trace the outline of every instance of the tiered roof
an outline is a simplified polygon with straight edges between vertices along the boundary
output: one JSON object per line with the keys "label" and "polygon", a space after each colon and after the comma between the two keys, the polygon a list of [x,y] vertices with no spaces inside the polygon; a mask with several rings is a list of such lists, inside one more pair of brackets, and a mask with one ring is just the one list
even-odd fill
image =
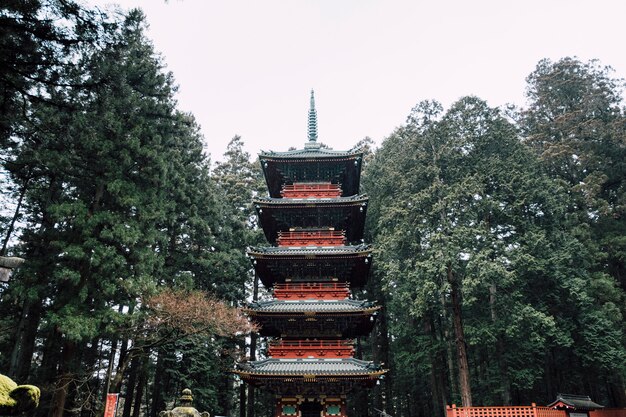
{"label": "tiered roof", "polygon": [[236,372],[244,381],[283,395],[312,394],[322,391],[328,395],[342,395],[347,393],[357,386],[367,387],[374,385],[380,376],[387,372],[379,366],[370,362],[352,358],[344,359],[279,359],[269,358],[264,360],[239,364]]}
{"label": "tiered roof", "polygon": [[245,381],[281,395],[343,395],[356,386],[370,386],[385,372],[379,365],[353,358],[354,350],[350,339],[368,334],[372,330],[379,307],[370,301],[350,299],[350,289],[364,286],[371,266],[372,248],[362,242],[368,197],[358,194],[363,154],[362,150],[337,151],[323,147],[317,141],[317,116],[312,92],[309,114],[308,141],[303,149],[284,152],[261,152],[259,157],[268,187],[270,197],[256,198],[253,202],[266,237],[272,246],[248,248],[248,255],[253,261],[255,272],[266,287],[276,286],[274,300],[251,302],[244,311],[260,325],[260,335],[282,338],[270,344],[270,354],[278,357],[240,363],[235,371]]}
{"label": "tiered roof", "polygon": [[365,218],[368,201],[368,197],[364,195],[356,195],[347,197],[312,199],[294,198],[258,198],[253,201],[262,227],[267,239],[271,244],[275,244],[280,231],[286,231],[294,227],[305,227],[312,228],[331,227],[337,230],[345,230],[347,242],[359,242],[363,237]]}
{"label": "tiered roof", "polygon": [[368,376],[376,374],[380,374],[381,368],[380,366],[368,361],[359,360],[354,358],[338,359],[281,359],[270,358],[253,362],[240,363],[239,370],[243,373],[254,375],[299,376],[304,374],[318,376]]}
{"label": "tiered roof", "polygon": [[316,280],[321,281],[330,281],[349,282],[352,287],[360,287],[364,285],[370,270],[372,249],[370,245],[364,244],[355,245],[326,247],[274,247],[250,248],[247,253],[253,260],[256,272],[265,286],[270,287],[275,283]]}
{"label": "tiered roof", "polygon": [[262,326],[259,332],[262,336],[287,337],[319,337],[350,338],[367,335],[373,328],[375,316],[380,307],[371,302],[363,300],[302,300],[295,301],[273,300],[253,303],[244,311]]}
{"label": "tiered roof", "polygon": [[358,194],[363,153],[359,148],[347,151],[337,151],[317,146],[309,146],[304,149],[281,152],[261,152],[259,156],[269,191],[271,197],[279,198],[283,185],[304,182],[329,181],[335,184],[341,184],[343,197]]}

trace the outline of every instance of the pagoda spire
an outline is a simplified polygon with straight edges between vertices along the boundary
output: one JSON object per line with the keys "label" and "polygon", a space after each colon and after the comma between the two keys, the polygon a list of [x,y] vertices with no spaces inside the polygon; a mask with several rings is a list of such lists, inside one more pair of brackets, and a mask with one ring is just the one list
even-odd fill
{"label": "pagoda spire", "polygon": [[308,142],[307,147],[318,147],[317,140],[318,136],[317,129],[317,113],[315,107],[314,90],[311,90],[310,102],[310,106],[308,114]]}

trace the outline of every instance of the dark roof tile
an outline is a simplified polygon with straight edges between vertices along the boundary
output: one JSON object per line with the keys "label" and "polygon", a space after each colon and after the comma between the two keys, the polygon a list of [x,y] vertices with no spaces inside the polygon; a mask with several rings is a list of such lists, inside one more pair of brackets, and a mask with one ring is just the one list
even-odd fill
{"label": "dark roof tile", "polygon": [[562,403],[569,407],[579,410],[591,410],[603,408],[605,407],[591,400],[590,396],[557,393],[557,399],[548,405],[548,407],[556,407],[560,403]]}
{"label": "dark roof tile", "polygon": [[262,197],[258,197],[253,200],[253,204],[289,205],[296,205],[309,204],[313,203],[322,205],[329,204],[361,203],[366,205],[369,199],[366,194],[359,194],[346,197],[322,198],[284,198]]}
{"label": "dark roof tile", "polygon": [[249,249],[247,253],[252,256],[259,255],[275,255],[298,256],[323,255],[343,255],[350,254],[367,253],[371,252],[371,245],[367,244],[360,244],[358,245],[334,246],[323,247],[325,246],[288,247],[253,247]]}
{"label": "dark roof tile", "polygon": [[346,151],[339,151],[327,148],[310,148],[308,149],[300,149],[281,152],[269,151],[262,151],[258,154],[261,160],[270,158],[273,159],[306,159],[327,158],[350,157],[357,157],[362,155],[363,151],[360,149],[353,149]]}
{"label": "dark roof tile", "polygon": [[323,313],[346,312],[357,312],[376,307],[374,303],[366,300],[301,300],[293,301],[275,300],[254,302],[249,304],[250,309],[258,312],[279,313],[293,313],[316,312]]}
{"label": "dark roof tile", "polygon": [[269,358],[264,360],[240,363],[237,368],[241,371],[257,374],[274,375],[352,375],[359,375],[380,372],[382,367],[371,362],[351,358],[345,359],[279,359]]}

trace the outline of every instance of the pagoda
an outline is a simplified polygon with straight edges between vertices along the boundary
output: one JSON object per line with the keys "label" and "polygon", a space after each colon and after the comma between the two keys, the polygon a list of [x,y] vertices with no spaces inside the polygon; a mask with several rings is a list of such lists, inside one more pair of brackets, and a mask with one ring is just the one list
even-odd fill
{"label": "pagoda", "polygon": [[351,290],[365,286],[372,260],[371,247],[363,242],[364,225],[368,199],[359,193],[360,176],[363,154],[361,150],[336,151],[321,146],[317,139],[317,116],[313,90],[311,94],[308,124],[308,140],[303,149],[283,152],[261,152],[260,160],[270,196],[255,199],[254,204],[265,235],[271,246],[249,249],[248,254],[263,285],[273,291],[273,299],[266,301],[254,301],[244,310],[260,326],[259,335],[270,338],[267,359],[239,363],[235,371],[245,382],[272,392],[276,399],[275,417],[342,417],[347,415],[346,400],[351,391],[373,386],[386,371],[376,364],[355,358],[354,338],[368,335],[372,329],[379,309],[373,302],[353,299]]}

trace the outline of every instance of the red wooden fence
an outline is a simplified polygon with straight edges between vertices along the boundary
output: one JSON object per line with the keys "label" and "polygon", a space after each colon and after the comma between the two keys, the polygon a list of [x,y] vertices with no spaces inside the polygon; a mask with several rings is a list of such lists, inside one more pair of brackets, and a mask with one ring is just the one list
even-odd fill
{"label": "red wooden fence", "polygon": [[[536,406],[534,403],[530,406],[505,406],[483,407],[455,407],[457,405],[447,406],[447,417],[568,417],[566,411],[546,407]],[[626,407],[619,409],[604,409],[589,411],[589,417],[626,417]]]}

